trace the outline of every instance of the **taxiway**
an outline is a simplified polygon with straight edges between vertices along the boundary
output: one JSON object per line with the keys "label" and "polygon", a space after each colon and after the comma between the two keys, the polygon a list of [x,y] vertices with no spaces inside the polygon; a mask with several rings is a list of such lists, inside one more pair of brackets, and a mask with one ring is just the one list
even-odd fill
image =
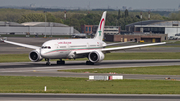
{"label": "taxiway", "polygon": [[0,75],[3,76],[42,76],[61,77],[79,77],[88,78],[90,74],[91,75],[123,75],[124,77],[124,79],[140,79],[159,80],[163,80],[168,77],[169,78],[173,79],[180,80],[180,76],[178,75],[150,75],[132,74],[107,74],[89,73],[79,73],[61,72],[56,71],[59,70],[78,69],[85,69],[104,68],[119,68],[136,67],[155,66],[163,66],[180,65],[180,59],[166,59],[162,60],[106,60],[98,64],[94,65],[85,65],[85,61],[66,61],[66,64],[64,65],[56,65],[54,61],[51,66],[47,66],[46,67],[45,62],[40,62],[36,63],[32,62],[26,62],[8,63],[0,63]]}
{"label": "taxiway", "polygon": [[178,101],[180,99],[180,95],[167,95],[149,94],[31,94],[9,93],[3,93],[1,94],[0,95],[0,99],[4,101],[5,100],[16,100],[37,101],[42,100],[42,101],[46,100],[57,101],[61,100],[66,101],[93,101],[127,101],[153,101],[151,100],[156,101]]}

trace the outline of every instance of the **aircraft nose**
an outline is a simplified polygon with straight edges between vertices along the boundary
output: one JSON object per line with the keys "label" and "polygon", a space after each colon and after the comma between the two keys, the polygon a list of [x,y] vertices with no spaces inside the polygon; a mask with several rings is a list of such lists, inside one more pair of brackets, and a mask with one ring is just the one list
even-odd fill
{"label": "aircraft nose", "polygon": [[42,57],[46,58],[47,56],[46,52],[41,49],[40,52]]}

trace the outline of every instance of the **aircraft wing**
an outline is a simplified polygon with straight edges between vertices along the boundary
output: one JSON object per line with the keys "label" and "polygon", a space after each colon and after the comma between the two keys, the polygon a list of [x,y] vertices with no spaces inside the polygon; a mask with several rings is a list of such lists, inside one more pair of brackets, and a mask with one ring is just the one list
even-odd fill
{"label": "aircraft wing", "polygon": [[120,47],[108,48],[104,48],[100,50],[103,52],[107,52],[114,51],[123,50],[135,48],[139,48],[149,46],[159,45],[166,44],[166,42],[160,42],[162,43],[158,43],[144,44],[138,45],[126,46]]}
{"label": "aircraft wing", "polygon": [[5,40],[0,39],[2,40],[0,41],[4,41],[3,42],[15,45],[28,48],[33,49],[38,49],[42,47],[40,47],[31,45],[25,44],[14,42],[9,41]]}
{"label": "aircraft wing", "polygon": [[[128,46],[118,47],[110,48],[106,48],[98,49],[98,50],[106,53],[107,52],[115,51],[124,50],[135,48],[139,48],[149,46],[159,45],[166,44],[166,42],[163,42],[159,43],[154,43],[148,44],[134,45]],[[82,51],[77,51],[74,53],[79,54],[84,54],[89,53],[93,51],[96,51],[94,50],[84,50]]]}
{"label": "aircraft wing", "polygon": [[121,44],[133,42],[135,41],[129,41],[125,42],[113,43],[108,44],[105,46],[112,46]]}

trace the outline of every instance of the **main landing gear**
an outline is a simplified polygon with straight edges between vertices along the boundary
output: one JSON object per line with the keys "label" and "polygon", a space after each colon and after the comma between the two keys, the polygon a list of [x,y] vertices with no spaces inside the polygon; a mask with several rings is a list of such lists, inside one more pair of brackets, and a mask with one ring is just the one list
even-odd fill
{"label": "main landing gear", "polygon": [[58,66],[59,65],[64,65],[65,64],[65,60],[64,62],[61,58],[60,61],[57,61]]}
{"label": "main landing gear", "polygon": [[86,65],[94,65],[94,63],[90,61],[86,61]]}
{"label": "main landing gear", "polygon": [[[57,61],[57,65],[64,65],[65,64],[65,60],[64,62],[61,58],[60,61]],[[47,60],[46,65],[49,66],[51,65],[50,60],[51,59],[45,59],[46,62]]]}

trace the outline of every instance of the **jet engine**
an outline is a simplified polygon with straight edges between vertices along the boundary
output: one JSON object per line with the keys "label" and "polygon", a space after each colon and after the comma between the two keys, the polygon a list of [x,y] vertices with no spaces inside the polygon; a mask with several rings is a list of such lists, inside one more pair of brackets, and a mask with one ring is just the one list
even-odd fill
{"label": "jet engine", "polygon": [[88,57],[89,61],[94,62],[92,63],[96,63],[99,62],[103,60],[105,56],[104,55],[101,51],[94,51],[90,53],[89,53]]}
{"label": "jet engine", "polygon": [[34,62],[37,62],[42,60],[43,59],[40,54],[40,51],[38,50],[34,50],[32,51],[31,51],[29,55],[29,59]]}

